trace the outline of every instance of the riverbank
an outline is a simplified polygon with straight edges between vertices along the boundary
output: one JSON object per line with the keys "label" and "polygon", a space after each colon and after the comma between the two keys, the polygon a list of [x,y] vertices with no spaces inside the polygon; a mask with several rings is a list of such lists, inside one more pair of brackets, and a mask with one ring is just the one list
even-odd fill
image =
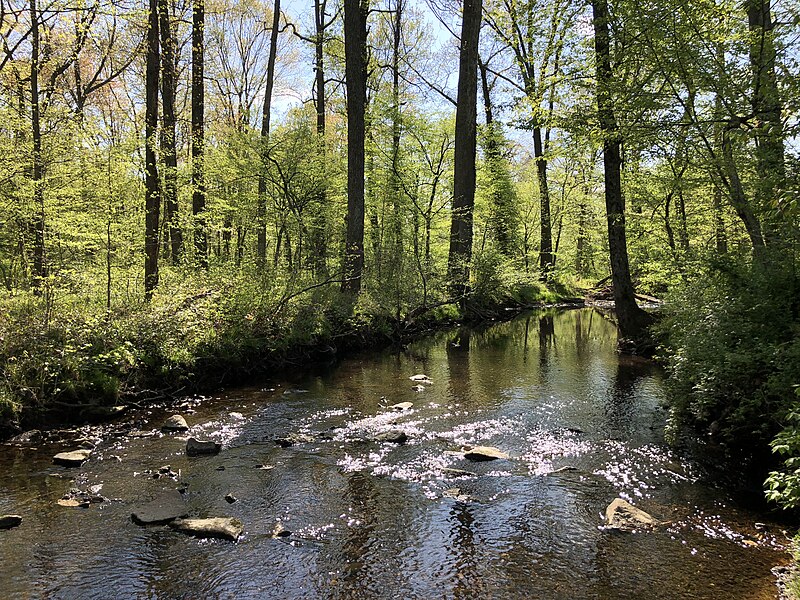
{"label": "riverbank", "polygon": [[106,420],[128,409],[249,380],[282,370],[320,362],[330,362],[352,351],[405,343],[440,328],[456,324],[509,319],[521,311],[560,303],[572,306],[583,304],[565,289],[559,293],[537,286],[471,302],[465,311],[455,303],[437,299],[412,309],[391,310],[366,293],[355,302],[329,285],[269,297],[260,289],[227,289],[211,286],[201,289],[187,286],[157,297],[149,304],[134,304],[110,311],[82,303],[80,296],[64,296],[57,301],[29,296],[6,299],[0,307],[0,363],[4,376],[0,384],[0,440],[33,427]]}

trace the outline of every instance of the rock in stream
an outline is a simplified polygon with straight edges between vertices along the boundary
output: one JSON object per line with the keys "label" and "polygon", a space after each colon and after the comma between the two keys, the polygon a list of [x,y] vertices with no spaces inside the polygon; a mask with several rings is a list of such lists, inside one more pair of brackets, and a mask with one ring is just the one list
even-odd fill
{"label": "rock in stream", "polygon": [[92,452],[90,449],[81,449],[72,451],[59,453],[53,457],[53,463],[56,464],[68,467],[79,467],[88,459]]}
{"label": "rock in stream", "polygon": [[168,523],[176,519],[188,516],[188,509],[182,495],[176,489],[163,492],[151,501],[139,506],[135,507],[131,515],[134,522],[141,525],[162,524]]}
{"label": "rock in stream", "polygon": [[23,520],[22,516],[13,514],[8,514],[4,515],[0,515],[0,529],[10,529],[19,526]]}
{"label": "rock in stream", "polygon": [[171,416],[166,420],[162,426],[162,431],[167,432],[180,432],[187,431],[189,428],[188,424],[185,419],[182,415],[175,414]]}
{"label": "rock in stream", "polygon": [[509,455],[495,447],[483,446],[478,446],[470,449],[463,454],[465,458],[472,461],[488,461],[500,459],[508,459]]}
{"label": "rock in stream", "polygon": [[178,531],[199,537],[212,537],[225,539],[236,541],[242,533],[244,529],[242,522],[235,518],[223,517],[217,517],[215,518],[204,518],[178,519],[170,523],[170,526]]}
{"label": "rock in stream", "polygon": [[188,456],[211,455],[218,454],[221,450],[221,444],[210,440],[199,440],[191,436],[187,441],[186,448],[186,453]]}
{"label": "rock in stream", "polygon": [[648,513],[634,506],[621,498],[616,498],[610,503],[605,512],[606,525],[610,528],[625,531],[630,531],[634,529],[644,527],[649,528],[660,524],[660,522]]}

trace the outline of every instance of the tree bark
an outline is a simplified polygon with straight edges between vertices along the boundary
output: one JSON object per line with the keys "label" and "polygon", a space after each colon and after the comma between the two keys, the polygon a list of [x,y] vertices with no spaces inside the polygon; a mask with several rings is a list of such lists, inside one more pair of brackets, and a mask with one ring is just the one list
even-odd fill
{"label": "tree bark", "polygon": [[258,223],[257,246],[257,256],[262,264],[266,256],[266,203],[267,182],[266,175],[271,113],[271,103],[274,84],[274,78],[280,15],[280,0],[274,0],[272,25],[266,77],[266,85],[262,112],[261,133],[261,169],[259,173],[257,217]]}
{"label": "tree bark", "polygon": [[159,190],[159,180],[156,159],[156,134],[158,119],[159,69],[160,64],[159,47],[159,23],[158,0],[149,0],[149,18],[147,38],[146,75],[145,89],[146,95],[145,133],[145,186],[146,190],[145,211],[145,272],[144,281],[146,302],[151,299],[159,280],[159,225],[161,200]]}
{"label": "tree bark", "polygon": [[323,168],[321,185],[316,199],[317,209],[312,215],[310,226],[310,243],[311,249],[309,253],[313,268],[317,276],[322,277],[326,274],[326,218],[325,214],[327,201],[327,176],[325,170],[326,144],[326,90],[324,52],[325,32],[328,25],[325,20],[326,0],[314,0],[315,26],[314,46],[315,52],[315,80],[314,101],[316,113],[316,130],[318,138],[318,149]]}
{"label": "tree bark", "polygon": [[355,295],[361,290],[364,263],[365,161],[365,115],[367,75],[366,28],[368,7],[367,0],[344,0],[345,73],[347,98],[348,138],[347,224],[344,253],[342,291]]}
{"label": "tree bark", "polygon": [[191,123],[192,157],[192,205],[194,221],[194,242],[198,265],[202,268],[208,268],[208,237],[205,211],[206,205],[206,191],[204,173],[204,0],[193,0],[192,44],[191,100],[192,108]]}
{"label": "tree bark", "polygon": [[621,184],[621,141],[613,109],[611,90],[613,82],[613,73],[611,65],[611,47],[608,4],[606,0],[592,0],[597,89],[598,118],[603,140],[604,181],[610,257],[615,306],[620,333],[623,338],[635,341],[644,340],[645,329],[651,322],[651,317],[636,304],[634,287],[631,280],[627,248],[624,199]]}
{"label": "tree bark", "polygon": [[30,0],[31,34],[31,55],[30,78],[31,102],[32,158],[32,178],[35,213],[32,222],[34,236],[32,286],[35,294],[39,295],[43,279],[48,276],[45,252],[45,227],[44,168],[42,151],[41,116],[39,90],[40,47],[39,28],[39,18],[36,0]]}
{"label": "tree bark", "polygon": [[482,10],[482,0],[464,0],[463,13],[457,103],[455,126],[454,181],[448,269],[452,293],[457,297],[466,299],[469,289],[470,265],[472,253],[474,200],[476,185],[476,140],[478,47]]}
{"label": "tree bark", "polygon": [[163,174],[163,194],[169,238],[172,264],[178,265],[181,260],[183,240],[182,231],[179,224],[177,178],[176,120],[175,101],[177,85],[177,47],[174,29],[171,20],[170,0],[158,0],[160,23],[161,55],[161,64],[162,124],[160,142],[165,170]]}
{"label": "tree bark", "polygon": [[539,188],[540,202],[540,268],[542,279],[546,281],[550,279],[555,265],[555,257],[553,251],[551,212],[549,190],[547,174],[547,161],[544,155],[541,127],[537,125],[533,129],[534,145],[534,153],[537,169],[537,179]]}

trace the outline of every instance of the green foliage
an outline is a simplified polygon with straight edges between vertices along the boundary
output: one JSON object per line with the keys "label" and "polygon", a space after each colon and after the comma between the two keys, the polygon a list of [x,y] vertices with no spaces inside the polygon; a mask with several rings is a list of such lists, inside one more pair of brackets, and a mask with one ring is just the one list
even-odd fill
{"label": "green foliage", "polygon": [[491,246],[475,254],[473,262],[473,302],[478,306],[490,309],[505,305],[524,306],[532,305],[537,302],[553,302],[557,300],[558,296],[543,285],[538,278],[538,274],[528,273],[520,269],[518,265],[504,257],[496,247]]}
{"label": "green foliage", "polygon": [[[800,410],[800,406],[796,406],[788,412],[785,418],[785,427],[775,438],[771,443],[773,452],[783,458],[783,467],[781,471],[771,471],[765,483],[767,499],[775,502],[786,508],[796,508],[800,506]],[[800,398],[800,387],[795,386],[796,395]]]}
{"label": "green foliage", "polygon": [[[700,272],[696,277],[673,290],[661,328],[668,340],[665,353],[671,375],[669,382],[675,410],[690,422],[711,432],[715,439],[725,444],[733,451],[763,454],[785,418],[794,419],[796,400],[793,387],[800,379],[800,320],[797,315],[796,296],[797,283],[790,269],[777,268],[783,262],[776,259],[771,268],[729,262]],[[784,435],[778,446],[782,451],[795,452]]]}

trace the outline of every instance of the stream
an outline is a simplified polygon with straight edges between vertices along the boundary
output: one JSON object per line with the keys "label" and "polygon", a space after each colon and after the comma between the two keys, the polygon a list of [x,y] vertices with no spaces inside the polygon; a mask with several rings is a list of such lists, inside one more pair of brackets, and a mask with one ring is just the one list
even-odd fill
{"label": "stream", "polygon": [[[771,567],[788,561],[783,527],[749,507],[697,461],[703,442],[677,451],[663,441],[667,415],[663,372],[649,361],[617,355],[615,327],[591,309],[534,312],[491,326],[442,332],[400,349],[352,355],[333,366],[298,376],[276,374],[265,383],[130,413],[115,423],[47,433],[35,446],[0,445],[0,512],[23,515],[22,525],[0,532],[0,594],[4,598],[329,598],[758,599],[778,596]],[[194,538],[164,526],[140,526],[131,521],[132,508],[162,491],[181,488],[191,516],[234,516],[245,524],[238,542]],[[603,527],[606,505],[619,496],[665,523],[653,529],[623,532]],[[53,454],[76,447],[78,437],[96,444],[90,459],[77,469],[53,465]],[[185,456],[188,436],[222,442],[222,451],[216,456]],[[72,488],[90,491],[106,500],[83,507],[62,506],[56,502]],[[498,447],[511,458],[470,463],[462,451],[476,445]],[[186,433],[161,433],[162,422],[174,413],[184,415],[191,429]],[[405,444],[375,441],[376,434],[401,429],[408,437]],[[410,381],[414,374],[427,374],[431,384]],[[403,411],[390,408],[403,401],[414,404]],[[288,448],[275,444],[277,438],[287,438]]]}

